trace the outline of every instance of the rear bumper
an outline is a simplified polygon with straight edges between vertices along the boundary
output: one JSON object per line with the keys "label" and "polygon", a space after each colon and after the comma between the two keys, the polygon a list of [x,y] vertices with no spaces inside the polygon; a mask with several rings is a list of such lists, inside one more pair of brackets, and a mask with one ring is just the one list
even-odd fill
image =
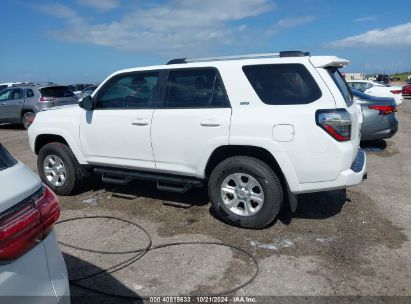
{"label": "rear bumper", "polygon": [[[54,231],[39,244],[12,263],[0,265],[0,302],[11,303],[49,303],[70,304],[68,279],[66,267],[55,239]],[[59,273],[60,280],[57,283],[56,273]],[[56,264],[51,262],[56,260]]]}
{"label": "rear bumper", "polygon": [[358,185],[363,180],[366,173],[366,156],[365,152],[361,149],[358,150],[357,156],[350,169],[341,172],[336,180],[330,181],[311,183],[306,183],[300,184],[301,191],[295,194],[315,192],[326,191],[345,188],[352,186]]}

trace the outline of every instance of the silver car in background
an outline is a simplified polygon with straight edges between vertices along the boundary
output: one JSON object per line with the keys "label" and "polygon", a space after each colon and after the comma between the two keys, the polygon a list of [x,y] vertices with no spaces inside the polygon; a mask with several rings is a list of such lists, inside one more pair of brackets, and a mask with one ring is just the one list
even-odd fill
{"label": "silver car in background", "polygon": [[58,198],[48,187],[43,185],[38,177],[22,163],[14,159],[0,143],[0,303],[70,303],[69,285],[67,271],[63,258],[57,243],[53,226],[60,214]]}
{"label": "silver car in background", "polygon": [[366,94],[358,90],[352,88],[351,90],[353,94],[355,102],[361,106],[363,114],[363,121],[361,129],[361,141],[368,141],[386,139],[391,137],[398,131],[398,122],[395,115],[396,109],[396,103],[394,98],[386,97],[377,97]]}
{"label": "silver car in background", "polygon": [[72,92],[65,86],[53,85],[41,86],[33,85],[20,85],[16,86],[13,86],[0,91],[0,123],[11,123],[22,124],[27,129],[33,121],[36,113],[42,110],[57,106],[59,106],[78,103],[78,100],[74,93]]}

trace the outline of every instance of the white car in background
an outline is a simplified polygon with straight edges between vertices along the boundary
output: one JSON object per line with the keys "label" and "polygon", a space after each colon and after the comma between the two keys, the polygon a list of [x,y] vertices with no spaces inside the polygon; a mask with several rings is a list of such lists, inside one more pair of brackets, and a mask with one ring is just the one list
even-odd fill
{"label": "white car in background", "polygon": [[18,85],[22,83],[20,82],[9,82],[7,83],[0,83],[0,91],[9,87],[13,86],[14,85]]}
{"label": "white car in background", "polygon": [[352,88],[356,89],[365,93],[372,96],[381,97],[390,97],[395,99],[396,105],[397,107],[402,104],[403,100],[402,91],[402,87],[398,86],[391,86],[370,80],[347,80],[348,85]]}
{"label": "white car in background", "polygon": [[68,276],[66,266],[59,248],[53,226],[60,214],[58,198],[47,186],[43,185],[38,177],[22,163],[14,159],[0,143],[0,303],[70,303],[70,298]]}

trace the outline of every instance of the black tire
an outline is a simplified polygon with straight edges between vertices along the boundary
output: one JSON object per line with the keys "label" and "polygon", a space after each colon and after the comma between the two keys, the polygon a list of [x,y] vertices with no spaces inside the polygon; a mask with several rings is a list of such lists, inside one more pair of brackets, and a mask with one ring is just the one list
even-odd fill
{"label": "black tire", "polygon": [[[37,164],[38,172],[42,181],[50,187],[56,194],[61,195],[69,195],[75,192],[75,191],[80,184],[83,179],[83,176],[81,168],[75,156],[71,150],[68,146],[62,143],[58,142],[54,142],[47,144],[41,148],[38,155]],[[54,155],[59,157],[63,162],[66,173],[66,177],[64,182],[61,186],[56,186],[49,182],[49,181],[46,177],[44,170],[44,161],[48,155]]]}
{"label": "black tire", "polygon": [[[256,158],[245,156],[235,156],[226,159],[215,167],[210,176],[208,184],[208,193],[214,210],[221,219],[229,224],[243,228],[260,229],[273,222],[280,211],[283,201],[283,191],[280,180],[273,170],[264,162]],[[249,175],[259,182],[263,191],[264,197],[263,203],[260,210],[254,214],[246,216],[237,214],[233,212],[226,207],[221,194],[221,186],[225,178],[234,173],[243,173]]]}
{"label": "black tire", "polygon": [[30,118],[34,116],[35,118],[35,113],[30,111],[29,112],[25,112],[23,115],[22,119],[22,123],[25,129],[27,130],[31,124],[33,122],[29,120],[31,119]]}

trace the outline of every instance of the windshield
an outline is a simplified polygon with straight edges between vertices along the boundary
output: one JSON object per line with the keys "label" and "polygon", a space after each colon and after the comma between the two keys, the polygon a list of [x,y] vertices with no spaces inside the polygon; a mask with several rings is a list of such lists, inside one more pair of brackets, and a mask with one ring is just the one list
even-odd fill
{"label": "windshield", "polygon": [[342,76],[338,69],[333,68],[329,68],[328,71],[331,77],[339,89],[344,98],[347,105],[347,106],[351,106],[353,103],[353,97],[350,88]]}

